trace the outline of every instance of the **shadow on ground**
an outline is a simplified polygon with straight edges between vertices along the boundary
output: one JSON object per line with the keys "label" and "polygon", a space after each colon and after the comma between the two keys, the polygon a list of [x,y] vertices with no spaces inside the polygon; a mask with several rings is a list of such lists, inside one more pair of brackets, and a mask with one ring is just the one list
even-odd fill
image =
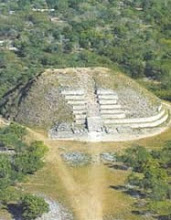
{"label": "shadow on ground", "polygon": [[105,165],[112,169],[121,170],[126,170],[124,171],[131,169],[129,167],[123,164],[118,164],[114,163],[116,164],[110,163],[106,163],[103,165]]}
{"label": "shadow on ground", "polygon": [[11,204],[13,203],[9,204],[8,203],[7,209],[10,214],[11,214],[12,218],[12,219],[17,220],[22,220],[21,213],[21,206],[17,204]]}
{"label": "shadow on ground", "polygon": [[140,199],[144,199],[146,197],[144,193],[143,194],[140,190],[134,189],[130,189],[126,186],[120,185],[116,186],[110,185],[109,188],[116,190],[121,191],[128,195],[129,195],[134,198]]}

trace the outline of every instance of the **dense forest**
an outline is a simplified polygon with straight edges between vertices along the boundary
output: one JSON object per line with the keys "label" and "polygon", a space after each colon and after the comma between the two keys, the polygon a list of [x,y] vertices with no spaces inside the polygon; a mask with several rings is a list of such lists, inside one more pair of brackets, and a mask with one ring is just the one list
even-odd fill
{"label": "dense forest", "polygon": [[49,68],[70,67],[105,66],[112,68],[119,69],[140,82],[156,93],[160,97],[170,101],[171,89],[171,65],[169,62],[171,50],[170,29],[171,20],[170,11],[171,2],[168,0],[99,0],[37,0],[0,0],[0,113],[7,117],[15,110],[16,106],[20,104],[27,91],[34,80],[44,69]]}

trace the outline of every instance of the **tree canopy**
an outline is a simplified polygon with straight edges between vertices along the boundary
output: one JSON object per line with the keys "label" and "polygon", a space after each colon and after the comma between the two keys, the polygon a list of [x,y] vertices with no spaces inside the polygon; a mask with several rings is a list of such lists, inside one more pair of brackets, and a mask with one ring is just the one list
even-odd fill
{"label": "tree canopy", "polygon": [[48,211],[48,206],[44,200],[44,199],[28,194],[29,195],[22,195],[23,197],[21,199],[14,187],[16,184],[24,180],[27,175],[33,174],[40,169],[44,165],[43,161],[46,151],[47,153],[47,148],[42,141],[35,141],[28,145],[24,140],[27,133],[25,128],[14,123],[11,123],[10,125],[0,129],[0,203],[5,205],[12,201],[18,200],[22,205],[23,215],[23,219],[28,220],[34,219],[42,215],[43,213]]}
{"label": "tree canopy", "polygon": [[[107,1],[95,0],[96,1],[74,0],[57,1],[51,0],[21,0],[17,1],[9,0],[4,2],[0,2],[1,13],[0,18],[0,39],[5,42],[0,45],[0,112],[7,117],[11,116],[15,117],[17,113],[16,108],[21,103],[22,99],[27,93],[27,88],[26,83],[30,85],[31,81],[45,69],[48,68],[98,66],[118,67],[133,78],[138,78],[142,79],[146,77],[151,80],[142,83],[161,97],[169,100],[171,92],[170,51],[171,51],[170,30],[170,0],[148,0],[127,1],[111,0]],[[33,9],[55,9],[52,11],[33,11]]]}
{"label": "tree canopy", "polygon": [[171,147],[171,143],[169,140],[160,150],[156,150],[150,151],[145,148],[146,147],[138,146],[132,148],[128,148],[124,153],[124,154],[118,157],[119,161],[121,161],[128,166],[132,168],[132,173],[128,176],[127,183],[133,187],[133,189],[137,190],[144,195],[145,201],[144,205],[140,209],[145,210],[149,210],[153,213],[156,214],[159,219],[171,219],[171,198],[170,175],[170,170],[171,166],[170,159]]}

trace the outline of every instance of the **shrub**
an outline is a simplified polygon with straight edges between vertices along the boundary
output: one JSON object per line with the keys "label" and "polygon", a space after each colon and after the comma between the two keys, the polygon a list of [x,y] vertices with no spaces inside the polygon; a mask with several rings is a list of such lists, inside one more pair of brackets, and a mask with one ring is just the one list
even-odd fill
{"label": "shrub", "polygon": [[24,195],[21,201],[22,213],[23,220],[33,220],[37,218],[37,217],[41,217],[43,213],[45,213],[49,211],[49,206],[44,199],[30,194]]}

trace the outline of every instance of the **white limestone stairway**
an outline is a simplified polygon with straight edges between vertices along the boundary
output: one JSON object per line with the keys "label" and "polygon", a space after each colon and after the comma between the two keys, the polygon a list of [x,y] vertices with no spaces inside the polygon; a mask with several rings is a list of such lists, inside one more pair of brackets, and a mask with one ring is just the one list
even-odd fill
{"label": "white limestone stairway", "polygon": [[79,125],[83,125],[85,126],[87,114],[86,116],[86,106],[85,95],[84,90],[79,89],[77,90],[64,90],[60,93],[63,95],[64,95],[65,99],[68,104],[72,106],[72,109],[74,117],[74,122]]}
{"label": "white limestone stairway", "polygon": [[164,109],[162,105],[161,104],[158,108],[158,113],[155,115],[150,117],[142,118],[127,118],[126,116],[125,109],[119,104],[118,103],[119,98],[117,94],[112,90],[106,89],[98,89],[97,91],[97,95],[99,104],[100,112],[102,120],[105,126],[110,127],[120,127],[141,128],[151,128],[156,127],[162,124],[167,120],[169,116],[167,111]]}
{"label": "white limestone stairway", "polygon": [[121,105],[119,104],[118,103],[118,96],[113,90],[107,89],[99,89],[96,91],[99,105],[101,118],[102,118],[103,123],[106,124],[106,121],[110,121],[116,119],[121,119],[126,117],[126,114],[125,114],[123,109]]}
{"label": "white limestone stairway", "polygon": [[117,93],[112,90],[108,89],[96,89],[95,83],[92,79],[86,78],[84,81],[85,85],[82,89],[68,90],[64,90],[61,92],[64,96],[67,103],[72,106],[73,113],[74,117],[74,121],[76,125],[81,125],[87,128],[89,132],[103,132],[103,127],[114,128],[118,127],[141,128],[151,128],[159,126],[167,120],[169,115],[167,110],[164,109],[162,105],[158,107],[158,112],[155,116],[140,118],[129,118],[127,117],[125,109],[118,103],[119,99]]}
{"label": "white limestone stairway", "polygon": [[94,136],[96,136],[98,132],[99,133],[102,132],[103,125],[102,120],[100,115],[100,111],[98,102],[96,92],[96,88],[95,81],[93,80],[91,80],[91,85],[89,82],[89,85],[87,89],[86,97],[87,103],[86,107],[87,109],[87,127],[89,132]]}
{"label": "white limestone stairway", "polygon": [[84,72],[79,72],[78,74],[80,79],[80,83],[85,92],[86,108],[87,117],[86,124],[86,125],[90,135],[90,133],[94,136],[96,136],[96,134],[101,132],[103,125],[101,119],[98,102],[97,103],[96,88],[96,84],[94,79],[91,74],[84,74]]}
{"label": "white limestone stairway", "polygon": [[165,122],[166,122],[169,116],[169,115],[168,111],[163,108],[163,106],[160,106],[158,109],[158,113],[155,115],[150,117],[138,118],[129,118],[111,119],[107,119],[103,122],[109,127],[113,127],[111,126],[120,127],[127,127],[140,129],[147,128],[154,128],[161,125]]}

